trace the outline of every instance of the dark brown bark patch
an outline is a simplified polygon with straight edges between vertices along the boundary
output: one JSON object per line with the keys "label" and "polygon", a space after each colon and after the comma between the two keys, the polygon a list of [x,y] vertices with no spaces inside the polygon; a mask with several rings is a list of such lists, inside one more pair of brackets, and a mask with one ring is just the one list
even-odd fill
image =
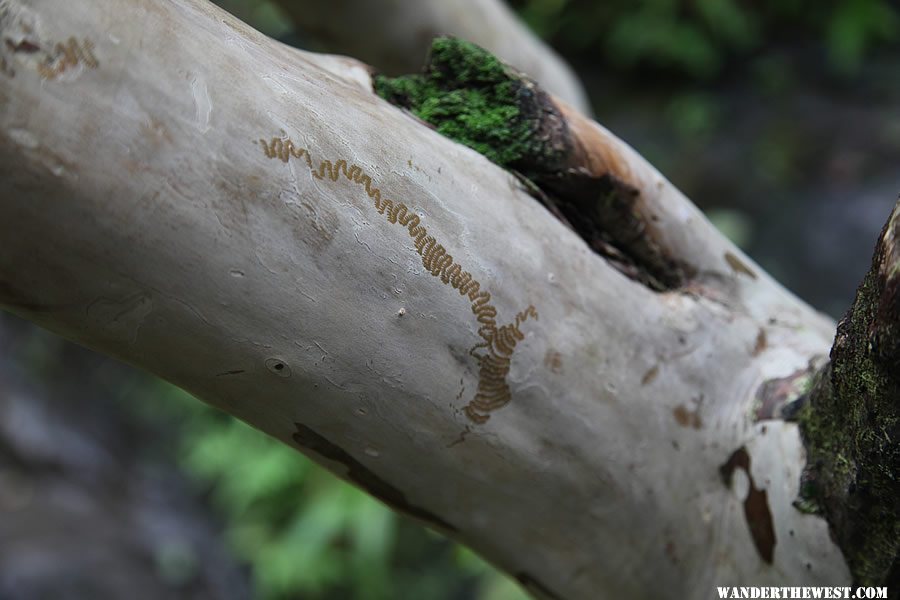
{"label": "dark brown bark patch", "polygon": [[10,38],[6,38],[5,42],[8,49],[12,52],[34,53],[40,50],[40,46],[38,44],[26,39],[22,39],[17,42]]}
{"label": "dark brown bark patch", "polygon": [[678,424],[683,427],[691,427],[695,429],[700,429],[702,426],[702,419],[696,410],[690,410],[682,404],[678,404],[673,411],[673,416]]}
{"label": "dark brown bark patch", "polygon": [[752,356],[756,357],[762,353],[768,346],[767,336],[764,329],[760,328],[758,332],[754,347],[752,352]]}
{"label": "dark brown bark patch", "polygon": [[645,372],[641,379],[641,385],[647,385],[651,383],[655,380],[659,373],[659,365],[655,365]]}
{"label": "dark brown bark patch", "polygon": [[347,478],[364,490],[394,509],[426,522],[439,529],[451,532],[459,531],[453,526],[428,510],[410,504],[401,491],[377,475],[353,457],[346,451],[303,424],[295,423],[296,431],[291,437],[301,447],[331,461],[345,465]]}
{"label": "dark brown bark patch", "polygon": [[769,564],[773,563],[776,538],[772,517],[767,498],[767,491],[756,487],[750,470],[751,459],[745,448],[741,447],[733,453],[726,462],[719,469],[726,486],[730,487],[734,471],[743,468],[749,481],[749,490],[743,503],[745,516],[754,544],[762,560]]}

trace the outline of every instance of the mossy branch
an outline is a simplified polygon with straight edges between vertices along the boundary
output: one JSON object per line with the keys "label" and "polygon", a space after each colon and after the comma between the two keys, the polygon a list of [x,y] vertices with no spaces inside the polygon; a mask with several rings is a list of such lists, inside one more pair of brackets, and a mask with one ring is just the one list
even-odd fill
{"label": "mossy branch", "polygon": [[898,203],[883,230],[877,244],[871,268],[858,289],[854,304],[839,324],[829,363],[799,417],[808,454],[801,503],[822,513],[829,522],[833,534],[844,553],[855,579],[865,585],[900,585],[900,500],[900,337],[900,207]]}
{"label": "mossy branch", "polygon": [[555,111],[551,98],[531,80],[475,44],[452,37],[441,37],[434,40],[423,73],[392,78],[376,74],[374,81],[376,93],[394,104],[408,109],[423,120],[431,124],[443,135],[472,148],[500,166],[525,172],[559,168],[567,152],[565,135],[544,133],[548,123],[543,113]]}

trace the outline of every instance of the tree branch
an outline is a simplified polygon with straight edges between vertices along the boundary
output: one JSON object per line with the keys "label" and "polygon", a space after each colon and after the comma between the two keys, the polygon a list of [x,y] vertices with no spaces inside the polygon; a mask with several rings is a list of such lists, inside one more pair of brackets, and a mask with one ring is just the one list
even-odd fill
{"label": "tree branch", "polygon": [[780,420],[756,421],[756,392],[766,382],[801,370],[829,348],[832,324],[791,295],[720,235],[687,200],[630,148],[597,125],[560,106],[569,126],[602,141],[602,164],[637,191],[637,210],[659,247],[691,267],[691,276],[662,292],[628,278],[531,197],[516,177],[374,95],[367,67],[350,59],[305,53],[277,44],[205,2],[6,0],[0,13],[4,86],[0,87],[0,305],[75,341],[151,371],[304,452],[394,506],[463,541],[544,597],[591,598],[608,589],[623,598],[712,596],[716,584],[794,585],[847,583],[849,572],[822,519],[794,509],[804,457],[797,426]]}

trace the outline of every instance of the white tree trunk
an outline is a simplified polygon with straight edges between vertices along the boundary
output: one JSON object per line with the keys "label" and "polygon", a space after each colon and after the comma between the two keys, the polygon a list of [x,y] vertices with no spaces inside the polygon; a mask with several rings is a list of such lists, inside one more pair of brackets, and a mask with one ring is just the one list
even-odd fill
{"label": "white tree trunk", "polygon": [[[202,0],[1,0],[0,5],[0,241],[0,305],[71,339],[151,371],[298,449],[385,500],[474,548],[541,597],[713,598],[716,585],[846,584],[850,575],[824,521],[794,509],[804,457],[796,426],[778,420],[755,422],[754,398],[762,382],[804,369],[813,356],[828,354],[834,325],[789,294],[718,233],[686,199],[624,144],[598,128],[619,168],[641,185],[659,240],[698,272],[689,287],[659,294],[623,276],[521,189],[516,179],[473,151],[443,138],[372,93],[367,68],[353,60],[305,53],[274,42]],[[750,459],[726,484],[719,469],[734,456]]]}

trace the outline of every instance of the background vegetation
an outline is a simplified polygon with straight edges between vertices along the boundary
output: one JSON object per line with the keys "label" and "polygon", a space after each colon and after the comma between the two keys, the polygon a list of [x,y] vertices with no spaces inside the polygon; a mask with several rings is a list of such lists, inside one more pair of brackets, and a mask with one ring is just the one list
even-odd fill
{"label": "background vegetation", "polygon": [[592,58],[627,74],[652,69],[674,78],[689,77],[709,81],[737,68],[739,72],[749,62],[777,58],[779,44],[786,49],[805,46],[825,59],[835,73],[851,76],[857,73],[868,52],[884,43],[895,41],[900,32],[897,9],[885,0],[837,0],[814,2],[799,0],[657,0],[595,2],[590,0],[516,0],[514,4],[532,28],[565,54]]}

